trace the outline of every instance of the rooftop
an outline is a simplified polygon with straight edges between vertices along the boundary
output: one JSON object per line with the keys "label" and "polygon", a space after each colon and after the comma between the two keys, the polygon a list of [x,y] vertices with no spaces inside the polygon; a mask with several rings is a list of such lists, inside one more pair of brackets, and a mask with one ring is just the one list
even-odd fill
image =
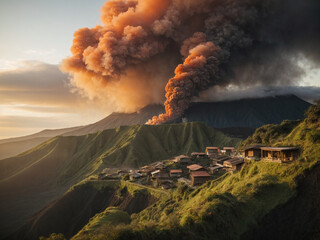
{"label": "rooftop", "polygon": [[201,165],[196,164],[192,164],[192,165],[187,166],[188,169],[192,171],[196,171],[203,168]]}
{"label": "rooftop", "polygon": [[205,171],[197,171],[195,172],[191,172],[190,175],[194,177],[210,177],[210,175]]}
{"label": "rooftop", "polygon": [[243,159],[239,158],[233,158],[228,160],[227,160],[223,163],[231,164],[232,165],[236,165],[244,162]]}
{"label": "rooftop", "polygon": [[214,150],[219,149],[219,147],[206,147],[206,150]]}
{"label": "rooftop", "polygon": [[192,155],[190,156],[197,155],[206,155],[206,153],[200,152],[194,152],[190,154]]}
{"label": "rooftop", "polygon": [[184,155],[180,155],[175,157],[176,159],[187,158],[191,158],[188,156]]}
{"label": "rooftop", "polygon": [[265,147],[265,145],[259,144],[254,144],[256,145],[251,145],[245,148],[245,150],[252,149],[262,149],[260,148]]}
{"label": "rooftop", "polygon": [[281,151],[292,150],[297,150],[300,148],[296,147],[261,147],[261,150],[277,151]]}
{"label": "rooftop", "polygon": [[182,170],[180,169],[174,169],[170,170],[170,173],[182,173]]}

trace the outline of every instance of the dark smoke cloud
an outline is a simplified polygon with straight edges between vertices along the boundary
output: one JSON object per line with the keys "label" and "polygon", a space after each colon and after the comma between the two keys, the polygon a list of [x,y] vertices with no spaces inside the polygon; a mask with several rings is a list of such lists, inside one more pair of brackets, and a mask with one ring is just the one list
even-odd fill
{"label": "dark smoke cloud", "polygon": [[300,59],[308,59],[315,67],[320,65],[320,0],[204,0],[200,1],[188,0],[138,0],[134,1],[114,0],[105,3],[101,17],[103,25],[90,29],[86,28],[77,30],[71,50],[74,55],[63,62],[62,69],[73,75],[72,83],[84,93],[92,97],[106,98],[119,106],[133,109],[149,103],[162,101],[163,88],[165,84],[166,113],[155,117],[147,123],[158,124],[180,116],[194,98],[211,86],[227,87],[229,84],[243,87],[256,86],[281,86],[297,84],[305,73],[298,63]]}
{"label": "dark smoke cloud", "polygon": [[199,97],[192,100],[198,102],[227,101],[243,99],[250,98],[260,98],[273,96],[290,95],[295,95],[300,98],[311,103],[315,103],[316,101],[320,100],[320,87],[312,86],[278,86],[274,87],[258,86],[246,88],[238,87],[235,86],[231,87],[224,87],[216,86],[211,88],[200,93]]}

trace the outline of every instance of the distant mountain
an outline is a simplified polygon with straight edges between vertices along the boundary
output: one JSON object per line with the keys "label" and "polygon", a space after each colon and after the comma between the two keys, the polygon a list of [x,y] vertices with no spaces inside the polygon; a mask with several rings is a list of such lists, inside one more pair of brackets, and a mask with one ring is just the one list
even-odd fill
{"label": "distant mountain", "polygon": [[80,128],[75,130],[63,133],[62,135],[67,136],[77,136],[84,135],[90,133],[94,133],[103,130],[116,128],[120,126],[129,126],[139,124],[145,124],[148,120],[154,116],[164,112],[164,108],[163,105],[149,105],[134,113],[118,113],[116,112],[97,122]]}
{"label": "distant mountain", "polygon": [[[207,123],[208,125],[219,129],[230,136],[235,137],[245,138],[252,134],[256,128],[266,124],[278,124],[286,119],[291,120],[304,119],[304,113],[311,104],[293,95],[280,96],[252,99],[246,99],[230,101],[203,103],[205,102],[193,103],[181,118],[176,119],[173,123],[177,123],[185,121],[190,122],[194,121]],[[79,127],[56,130],[45,130],[39,133],[24,137],[5,140],[0,140],[0,159],[13,156],[21,153],[47,140],[52,137],[59,135],[68,136],[78,136],[96,132],[107,129],[112,129],[121,126],[130,126],[136,124],[145,124],[148,120],[154,116],[164,112],[164,105],[149,105],[134,113],[113,113],[105,118],[95,123],[88,125]],[[5,144],[9,141],[12,144]]]}
{"label": "distant mountain", "polygon": [[141,125],[125,126],[92,134],[80,136],[58,136],[18,156],[6,159],[0,161],[0,233],[13,231],[15,227],[20,226],[24,221],[51,201],[59,196],[71,186],[91,175],[99,173],[104,167],[135,168],[153,162],[166,159],[182,154],[189,154],[194,151],[203,151],[207,145],[222,146],[237,146],[241,140],[228,137],[222,133],[202,123],[186,123],[184,124],[171,124],[155,126]]}
{"label": "distant mountain", "polygon": [[209,103],[199,102],[201,103],[193,103],[185,112],[183,116],[174,122],[180,122],[183,120],[189,122],[195,121],[207,123],[210,126],[217,128],[234,128],[238,127],[249,128],[257,128],[267,124],[278,124],[285,120],[291,120],[304,119],[304,112],[309,108],[311,104],[301,99],[294,95],[287,95],[283,96],[280,96],[250,99]]}
{"label": "distant mountain", "polygon": [[48,129],[31,135],[20,137],[5,139],[0,140],[0,160],[14,156],[24,152],[50,139],[53,137],[60,135],[67,132],[74,131],[78,129],[82,128],[82,126],[80,127],[76,127],[60,129],[54,129],[50,130]]}

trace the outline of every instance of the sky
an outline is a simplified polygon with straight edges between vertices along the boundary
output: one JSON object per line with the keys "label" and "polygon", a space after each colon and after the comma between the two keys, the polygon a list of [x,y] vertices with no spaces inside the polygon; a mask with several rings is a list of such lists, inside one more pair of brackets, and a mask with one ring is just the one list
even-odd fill
{"label": "sky", "polygon": [[[61,72],[59,66],[63,58],[71,55],[70,48],[72,44],[73,34],[77,29],[85,27],[93,27],[100,23],[100,9],[106,0],[0,0],[0,7],[0,139],[26,135],[34,133],[44,129],[51,129],[83,125],[98,121],[111,112],[72,91],[68,79],[68,75]],[[320,87],[320,70],[312,68],[299,84],[306,88],[313,86]],[[302,66],[308,67],[308,63],[301,61]]]}
{"label": "sky", "polygon": [[102,110],[93,103],[70,91],[67,75],[60,72],[58,66],[63,58],[70,55],[70,51],[74,31],[83,27],[93,27],[100,23],[100,9],[105,0],[13,0],[0,0],[0,7],[0,135],[0,139],[25,135],[49,128],[60,128],[87,124],[97,121],[106,116],[109,111]]}

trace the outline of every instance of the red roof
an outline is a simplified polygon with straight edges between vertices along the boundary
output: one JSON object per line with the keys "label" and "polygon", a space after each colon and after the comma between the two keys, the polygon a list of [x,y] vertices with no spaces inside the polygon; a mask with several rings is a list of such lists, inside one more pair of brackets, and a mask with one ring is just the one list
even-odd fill
{"label": "red roof", "polygon": [[180,169],[174,169],[170,170],[170,173],[182,173],[182,170]]}
{"label": "red roof", "polygon": [[191,172],[190,175],[192,175],[194,177],[210,177],[210,175],[205,171],[198,171],[194,172]]}
{"label": "red roof", "polygon": [[187,166],[188,169],[192,171],[196,171],[203,168],[201,165],[196,164],[192,164],[192,165]]}

